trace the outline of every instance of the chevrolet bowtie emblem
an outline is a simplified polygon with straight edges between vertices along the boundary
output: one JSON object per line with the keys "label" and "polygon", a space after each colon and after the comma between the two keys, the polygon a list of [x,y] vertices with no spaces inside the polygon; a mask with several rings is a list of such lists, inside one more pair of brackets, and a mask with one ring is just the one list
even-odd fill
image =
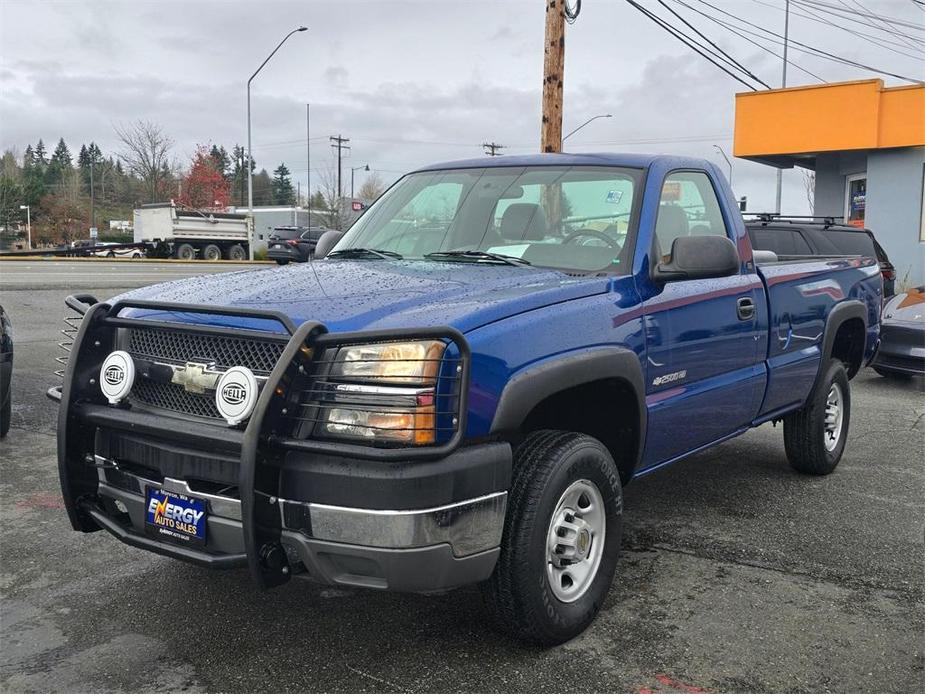
{"label": "chevrolet bowtie emblem", "polygon": [[202,394],[214,390],[221,373],[215,369],[215,362],[188,362],[183,366],[175,366],[171,382],[183,386],[188,393]]}

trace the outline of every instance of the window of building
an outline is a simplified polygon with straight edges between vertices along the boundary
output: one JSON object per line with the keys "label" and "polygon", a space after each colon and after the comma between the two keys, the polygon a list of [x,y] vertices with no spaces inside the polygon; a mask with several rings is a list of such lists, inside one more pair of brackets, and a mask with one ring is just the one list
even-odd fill
{"label": "window of building", "polygon": [[848,176],[846,179],[846,194],[844,218],[846,223],[850,225],[864,228],[865,222],[867,175],[865,173]]}

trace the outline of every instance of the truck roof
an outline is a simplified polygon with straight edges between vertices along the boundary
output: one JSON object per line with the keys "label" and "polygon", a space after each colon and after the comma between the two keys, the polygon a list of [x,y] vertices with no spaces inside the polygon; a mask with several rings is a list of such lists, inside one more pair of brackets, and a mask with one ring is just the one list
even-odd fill
{"label": "truck roof", "polygon": [[657,161],[664,163],[670,168],[687,168],[712,169],[712,164],[705,159],[667,155],[629,153],[540,153],[542,154],[509,155],[461,160],[437,163],[418,168],[413,172],[452,169],[504,167],[547,166],[557,165],[614,166],[634,168],[647,168]]}

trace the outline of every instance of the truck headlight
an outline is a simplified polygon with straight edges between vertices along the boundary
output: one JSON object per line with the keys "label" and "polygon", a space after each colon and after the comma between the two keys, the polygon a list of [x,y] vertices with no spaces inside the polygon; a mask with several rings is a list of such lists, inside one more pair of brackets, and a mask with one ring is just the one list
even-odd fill
{"label": "truck headlight", "polygon": [[320,434],[327,437],[357,439],[372,444],[428,445],[436,442],[437,400],[447,403],[447,397],[436,395],[438,374],[447,344],[439,340],[416,340],[412,341],[342,346],[336,350],[322,388],[323,394],[316,403],[319,407],[317,418]]}
{"label": "truck headlight", "polygon": [[430,384],[434,382],[445,347],[444,342],[435,340],[383,343],[347,346],[339,349],[333,363],[330,377],[347,380],[368,381],[378,383],[399,383]]}

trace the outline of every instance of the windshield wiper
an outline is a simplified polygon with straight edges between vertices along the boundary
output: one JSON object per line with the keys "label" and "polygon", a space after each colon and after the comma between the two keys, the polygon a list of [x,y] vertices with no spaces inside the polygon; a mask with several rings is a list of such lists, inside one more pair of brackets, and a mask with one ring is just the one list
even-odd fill
{"label": "windshield wiper", "polygon": [[460,250],[432,252],[424,255],[424,259],[435,260],[452,260],[457,259],[467,262],[492,261],[517,266],[527,266],[532,264],[528,261],[514,256],[473,249],[471,250]]}
{"label": "windshield wiper", "polygon": [[352,247],[333,251],[326,256],[329,257],[363,257],[374,256],[383,259],[400,259],[404,258],[401,254],[387,250],[382,250],[358,247]]}

